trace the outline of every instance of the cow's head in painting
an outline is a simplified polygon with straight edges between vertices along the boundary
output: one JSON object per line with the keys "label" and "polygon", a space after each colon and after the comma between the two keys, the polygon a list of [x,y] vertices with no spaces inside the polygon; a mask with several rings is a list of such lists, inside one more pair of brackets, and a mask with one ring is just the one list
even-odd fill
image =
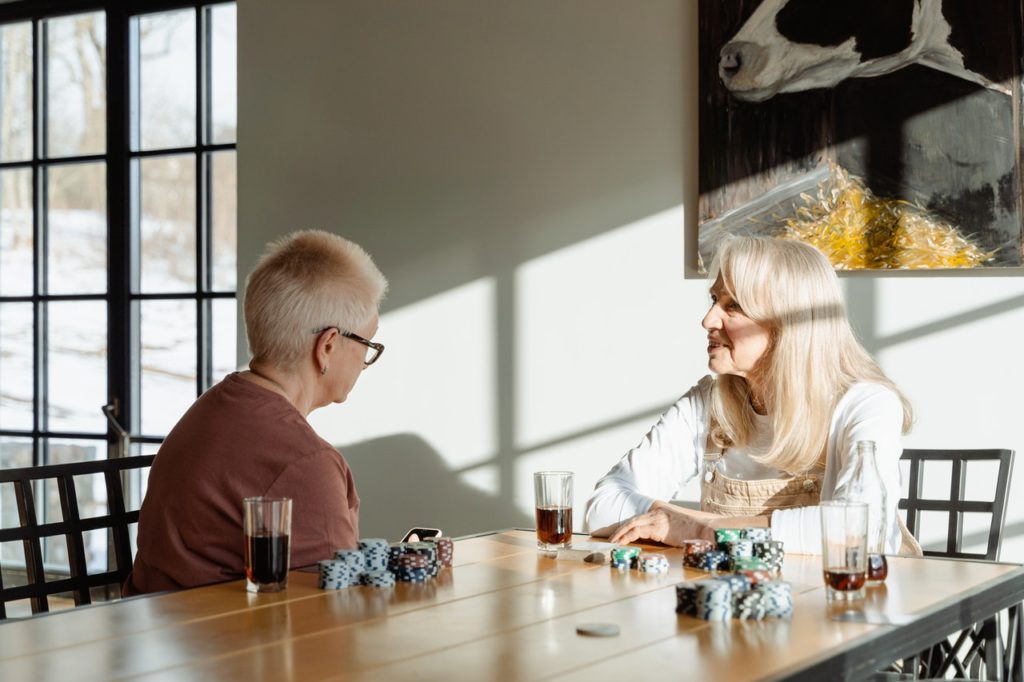
{"label": "cow's head in painting", "polygon": [[966,67],[963,53],[954,43],[959,35],[951,26],[949,17],[958,15],[943,12],[943,3],[959,0],[763,0],[731,40],[721,48],[718,69],[723,84],[740,100],[763,101],[777,94],[834,86],[847,78],[877,76],[917,63],[943,71],[1002,92],[1009,91]]}

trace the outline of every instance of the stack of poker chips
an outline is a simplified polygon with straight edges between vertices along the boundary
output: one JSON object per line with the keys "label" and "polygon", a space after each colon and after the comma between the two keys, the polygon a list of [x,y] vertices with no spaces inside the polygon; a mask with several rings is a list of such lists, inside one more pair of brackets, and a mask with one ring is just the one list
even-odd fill
{"label": "stack of poker chips", "polygon": [[351,550],[337,550],[334,559],[318,562],[319,570],[319,585],[321,589],[341,589],[361,582],[362,577],[366,570],[366,560],[362,551],[357,549]]}
{"label": "stack of poker chips", "polygon": [[428,578],[432,577],[429,554],[423,553],[419,553],[410,551],[400,554],[397,560],[397,566],[395,572],[396,579],[403,582],[410,582],[421,583],[426,582]]}
{"label": "stack of poker chips", "polygon": [[756,589],[763,594],[762,600],[766,616],[781,617],[791,617],[793,610],[793,598],[791,584],[780,581],[774,581],[758,586]]}
{"label": "stack of poker chips", "polygon": [[792,590],[789,583],[774,581],[752,585],[748,578],[740,574],[727,574],[698,581],[681,583],[676,586],[677,605],[676,612],[680,614],[692,615],[705,620],[726,620],[733,617],[746,620],[762,620],[768,617],[791,617],[793,610]]}
{"label": "stack of poker chips", "polygon": [[690,615],[695,615],[697,606],[697,583],[692,581],[686,581],[676,585],[677,604],[676,613]]}
{"label": "stack of poker chips", "polygon": [[705,620],[728,620],[732,615],[732,605],[733,593],[732,586],[726,581],[715,578],[709,578],[697,582],[695,616]]}
{"label": "stack of poker chips", "polygon": [[716,542],[701,540],[686,540],[683,544],[684,553],[683,566],[712,572],[725,571],[767,571],[776,576],[781,570],[784,555],[782,542],[772,541],[770,528],[743,528],[732,528],[716,529]]}
{"label": "stack of poker chips", "polygon": [[357,549],[345,549],[336,551],[335,558],[318,562],[320,576],[319,583],[320,589],[338,589],[360,584],[376,587],[392,587],[397,581],[422,583],[437,575],[441,566],[450,567],[453,561],[454,545],[451,538],[438,538],[433,542],[401,543],[389,544],[385,539],[369,538],[359,540]]}
{"label": "stack of poker chips", "polygon": [[636,567],[638,558],[640,554],[640,549],[635,547],[619,547],[611,550],[610,555],[610,564],[613,569],[625,570]]}
{"label": "stack of poker chips", "polygon": [[780,541],[772,541],[769,534],[769,539],[764,541],[754,541],[753,556],[759,559],[766,564],[767,569],[777,575],[781,570],[784,557],[783,543]]}
{"label": "stack of poker chips", "polygon": [[347,587],[352,584],[352,578],[344,562],[336,560],[324,560],[318,562],[319,570],[319,580],[318,585],[320,589],[342,589]]}
{"label": "stack of poker chips", "polygon": [[641,552],[636,559],[637,567],[641,573],[667,573],[669,569],[669,560],[664,554],[649,552]]}
{"label": "stack of poker chips", "polygon": [[427,538],[426,541],[435,544],[439,563],[441,567],[448,568],[452,566],[454,551],[454,543],[451,537],[440,536],[442,537],[435,537]]}
{"label": "stack of poker chips", "polygon": [[374,572],[387,571],[389,555],[389,544],[388,540],[377,538],[359,539],[358,546],[364,555],[367,572]]}
{"label": "stack of poker chips", "polygon": [[702,567],[702,558],[707,552],[714,551],[715,547],[714,543],[708,540],[696,539],[691,540],[684,540],[683,545],[684,554],[683,561],[683,566],[686,567],[698,568]]}

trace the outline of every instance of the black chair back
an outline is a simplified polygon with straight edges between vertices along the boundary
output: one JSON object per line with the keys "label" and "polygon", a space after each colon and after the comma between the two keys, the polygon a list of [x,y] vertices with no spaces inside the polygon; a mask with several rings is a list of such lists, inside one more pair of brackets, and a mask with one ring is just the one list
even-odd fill
{"label": "black chair back", "polygon": [[[29,598],[33,614],[49,611],[48,595],[72,592],[76,606],[91,603],[90,589],[98,587],[120,585],[130,572],[133,560],[130,543],[129,525],[138,521],[139,510],[126,511],[121,476],[124,471],[151,466],[155,455],[147,455],[113,459],[0,470],[0,484],[13,484],[19,519],[19,527],[0,529],[0,542],[22,541],[28,584],[6,587],[0,573],[0,620],[7,617],[6,603]],[[102,473],[107,495],[107,515],[80,519],[74,477]],[[108,529],[108,535],[112,536],[114,569],[90,575],[87,567],[83,534],[98,529]],[[69,578],[46,581],[43,563],[43,539],[63,535],[67,541]],[[38,523],[33,482],[55,479],[58,487],[62,519],[58,522]]]}
{"label": "black chair back", "polygon": [[[911,533],[920,539],[919,532],[922,512],[947,512],[948,516],[946,545],[944,550],[925,550],[924,555],[953,558],[978,559],[993,561],[998,558],[1006,511],[1006,501],[1013,461],[1014,451],[1005,449],[944,450],[932,449],[904,449],[901,459],[910,461],[909,490],[908,497],[900,500],[899,508],[907,512],[906,523]],[[998,461],[998,471],[994,485],[994,495],[992,501],[975,501],[965,500],[967,463],[980,461]],[[923,470],[926,462],[950,462],[952,466],[949,499],[922,499]],[[964,513],[986,513],[991,515],[985,553],[963,552],[963,517]]]}

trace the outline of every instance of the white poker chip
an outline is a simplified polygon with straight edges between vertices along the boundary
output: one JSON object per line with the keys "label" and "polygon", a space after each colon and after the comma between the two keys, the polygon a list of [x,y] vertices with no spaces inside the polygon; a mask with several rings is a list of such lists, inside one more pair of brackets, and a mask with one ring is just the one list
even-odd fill
{"label": "white poker chip", "polygon": [[617,636],[621,633],[618,625],[611,623],[583,623],[576,626],[576,633],[584,636],[601,637],[608,637]]}

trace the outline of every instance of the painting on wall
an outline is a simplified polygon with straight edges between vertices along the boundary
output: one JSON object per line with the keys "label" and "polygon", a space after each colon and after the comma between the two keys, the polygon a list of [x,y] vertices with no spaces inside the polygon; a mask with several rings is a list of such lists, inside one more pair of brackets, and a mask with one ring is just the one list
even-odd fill
{"label": "painting on wall", "polygon": [[704,272],[719,241],[728,234],[766,234],[814,243],[840,270],[1020,267],[1024,210],[1022,175],[1022,76],[1024,72],[1024,9],[1018,0],[763,0],[699,0],[700,71],[699,268]]}

